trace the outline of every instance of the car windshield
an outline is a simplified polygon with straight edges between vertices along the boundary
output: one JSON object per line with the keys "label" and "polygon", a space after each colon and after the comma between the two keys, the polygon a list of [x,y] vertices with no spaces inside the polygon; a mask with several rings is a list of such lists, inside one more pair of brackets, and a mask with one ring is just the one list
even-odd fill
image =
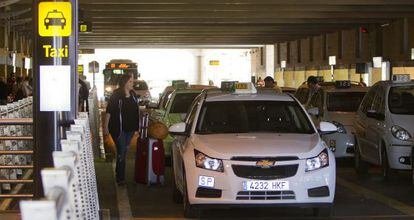
{"label": "car windshield", "polygon": [[327,93],[327,107],[328,111],[332,111],[351,112],[356,112],[365,94],[365,92],[329,92],[331,93]]}
{"label": "car windshield", "polygon": [[46,17],[47,18],[64,18],[63,13],[61,12],[49,12]]}
{"label": "car windshield", "polygon": [[170,113],[187,113],[187,111],[189,107],[193,101],[200,93],[177,93],[174,98],[170,111]]}
{"label": "car windshield", "polygon": [[311,134],[315,132],[306,114],[299,105],[298,103],[290,101],[253,101],[225,101],[209,102],[205,103],[200,112],[197,124],[196,131],[197,134],[239,133],[260,132],[285,133],[294,133]]}
{"label": "car windshield", "polygon": [[392,87],[390,90],[388,99],[389,107],[391,113],[395,114],[414,115],[414,85],[410,85],[412,86],[404,86]]}
{"label": "car windshield", "polygon": [[139,81],[135,83],[134,88],[136,90],[148,90],[148,87],[145,81]]}

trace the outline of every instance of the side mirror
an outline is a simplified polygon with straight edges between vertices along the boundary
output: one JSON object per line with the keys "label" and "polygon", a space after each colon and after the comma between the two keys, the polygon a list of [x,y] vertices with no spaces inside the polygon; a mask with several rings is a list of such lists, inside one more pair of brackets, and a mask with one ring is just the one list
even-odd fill
{"label": "side mirror", "polygon": [[379,113],[374,110],[368,110],[366,114],[367,117],[372,118],[379,120],[383,120],[385,119],[385,115],[381,113]]}
{"label": "side mirror", "polygon": [[307,110],[308,114],[312,116],[319,116],[319,109],[316,107],[312,108],[311,108]]}
{"label": "side mirror", "polygon": [[158,108],[158,104],[153,102],[151,102],[147,104],[147,108],[152,109],[157,109]]}
{"label": "side mirror", "polygon": [[186,124],[185,122],[181,122],[179,123],[173,124],[173,125],[169,127],[169,130],[170,134],[177,135],[188,135],[186,131]]}
{"label": "side mirror", "polygon": [[332,123],[328,122],[322,122],[324,121],[320,122],[319,129],[319,133],[322,135],[332,134],[336,132],[337,132],[338,128],[337,126]]}

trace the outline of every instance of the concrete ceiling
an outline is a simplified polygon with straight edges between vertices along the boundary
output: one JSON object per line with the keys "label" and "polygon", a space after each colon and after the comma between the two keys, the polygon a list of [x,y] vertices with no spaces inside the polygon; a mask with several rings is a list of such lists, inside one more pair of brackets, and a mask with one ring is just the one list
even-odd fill
{"label": "concrete ceiling", "polygon": [[[356,28],[362,25],[376,24],[380,25],[397,19],[414,16],[414,0],[80,0],[80,20],[92,22],[94,32],[80,35],[80,45],[85,48],[104,47],[124,47],[174,45],[238,45],[269,44],[318,35],[344,29]],[[31,13],[27,11],[11,18],[16,28],[22,31],[28,31],[32,26],[30,21]],[[15,13],[32,8],[32,0],[21,0],[11,5],[11,11]]]}

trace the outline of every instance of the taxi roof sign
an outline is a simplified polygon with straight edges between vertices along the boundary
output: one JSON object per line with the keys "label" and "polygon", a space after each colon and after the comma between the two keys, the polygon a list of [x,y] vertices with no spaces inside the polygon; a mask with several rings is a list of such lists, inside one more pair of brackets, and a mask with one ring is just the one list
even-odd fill
{"label": "taxi roof sign", "polygon": [[411,79],[410,74],[397,74],[392,76],[392,80],[398,82],[407,82],[411,81]]}
{"label": "taxi roof sign", "polygon": [[72,6],[70,2],[40,2],[38,9],[38,32],[39,36],[46,37],[52,37],[56,36],[63,37],[67,37],[71,35],[72,27]]}
{"label": "taxi roof sign", "polygon": [[240,83],[236,81],[223,81],[225,82],[221,82],[221,90],[237,94],[252,94],[257,93],[257,91],[252,82],[240,82]]}
{"label": "taxi roof sign", "polygon": [[188,83],[187,83],[183,80],[173,80],[172,82],[172,86],[176,89],[183,89],[187,87],[188,87]]}
{"label": "taxi roof sign", "polygon": [[337,80],[339,81],[335,81],[335,88],[341,89],[346,88],[351,88],[351,81],[349,80]]}

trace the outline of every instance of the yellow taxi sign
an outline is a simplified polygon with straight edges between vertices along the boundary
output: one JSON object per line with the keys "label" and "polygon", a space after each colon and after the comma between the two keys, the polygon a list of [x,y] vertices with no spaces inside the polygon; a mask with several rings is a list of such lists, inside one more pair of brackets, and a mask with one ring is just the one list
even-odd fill
{"label": "yellow taxi sign", "polygon": [[40,2],[38,9],[38,31],[40,36],[45,37],[51,37],[55,36],[66,37],[71,35],[72,25],[72,11],[70,2]]}
{"label": "yellow taxi sign", "polygon": [[253,84],[250,82],[244,82],[242,83],[235,83],[235,93],[238,94],[253,94],[257,93],[257,91]]}
{"label": "yellow taxi sign", "polygon": [[218,60],[210,60],[209,63],[211,66],[219,66],[220,65],[220,61]]}
{"label": "yellow taxi sign", "polygon": [[78,66],[78,72],[79,74],[83,74],[84,70],[84,66],[80,64]]}

